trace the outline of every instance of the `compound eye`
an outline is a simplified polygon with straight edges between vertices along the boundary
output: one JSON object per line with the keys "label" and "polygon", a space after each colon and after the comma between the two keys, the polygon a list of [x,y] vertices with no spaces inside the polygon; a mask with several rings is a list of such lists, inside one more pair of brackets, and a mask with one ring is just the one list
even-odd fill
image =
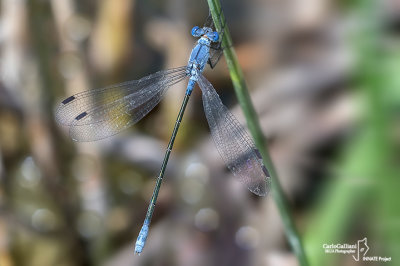
{"label": "compound eye", "polygon": [[219,36],[218,32],[211,32],[206,35],[214,42],[218,42],[219,40]]}
{"label": "compound eye", "polygon": [[197,37],[199,37],[204,34],[204,30],[198,26],[196,26],[192,28],[191,32],[192,36]]}

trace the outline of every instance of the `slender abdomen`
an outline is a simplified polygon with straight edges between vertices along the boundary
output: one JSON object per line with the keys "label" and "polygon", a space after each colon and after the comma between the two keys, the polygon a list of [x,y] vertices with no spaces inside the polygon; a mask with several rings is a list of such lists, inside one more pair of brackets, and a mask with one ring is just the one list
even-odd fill
{"label": "slender abdomen", "polygon": [[189,79],[189,80],[186,92],[187,95],[191,95],[193,89],[196,83],[197,79],[192,79],[193,78]]}

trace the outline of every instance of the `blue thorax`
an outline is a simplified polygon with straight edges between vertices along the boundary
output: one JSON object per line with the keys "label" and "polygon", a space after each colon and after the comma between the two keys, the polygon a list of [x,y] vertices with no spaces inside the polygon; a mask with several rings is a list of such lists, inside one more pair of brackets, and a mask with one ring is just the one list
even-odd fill
{"label": "blue thorax", "polygon": [[196,45],[192,50],[188,63],[188,70],[191,80],[197,81],[199,73],[202,73],[208,61],[209,57],[210,46],[212,42],[219,42],[219,34],[208,27],[201,28],[197,26],[194,26],[191,32],[194,37],[200,37]]}

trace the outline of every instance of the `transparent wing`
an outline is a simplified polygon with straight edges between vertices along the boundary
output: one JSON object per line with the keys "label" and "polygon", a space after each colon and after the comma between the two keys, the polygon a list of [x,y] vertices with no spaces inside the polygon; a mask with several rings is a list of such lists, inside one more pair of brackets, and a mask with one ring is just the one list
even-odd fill
{"label": "transparent wing", "polygon": [[56,120],[61,124],[70,126],[70,134],[71,138],[77,141],[90,141],[102,139],[113,135],[132,125],[140,120],[158,104],[169,87],[181,81],[187,76],[186,67],[182,67],[164,71],[160,71],[139,80],[130,81],[104,88],[86,91],[79,93],[67,98],[61,103],[56,111]]}
{"label": "transparent wing", "polygon": [[212,137],[219,152],[226,164],[228,168],[232,171],[235,176],[239,177],[240,181],[246,185],[250,191],[259,196],[265,196],[269,190],[271,180],[268,172],[265,166],[263,165],[261,156],[255,145],[244,129],[226,106],[224,106],[212,85],[204,76],[200,75],[198,83],[202,91],[202,96],[204,109],[210,128]]}
{"label": "transparent wing", "polygon": [[[224,33],[226,24],[226,20],[222,21],[222,10],[219,16],[218,15],[219,20],[218,22],[221,26],[221,31],[218,32],[220,36],[219,41],[218,43],[212,43],[210,47],[210,54],[208,62],[211,68],[215,67],[219,61],[222,55],[224,47],[222,45],[222,40]],[[209,14],[203,26],[204,27],[208,27],[214,29],[212,30],[217,30],[213,21],[212,16],[210,11],[209,10]]]}
{"label": "transparent wing", "polygon": [[224,47],[223,49],[221,42],[213,44],[210,47],[210,54],[208,62],[211,68],[214,68],[217,64],[222,56]]}
{"label": "transparent wing", "polygon": [[166,82],[172,79],[178,79],[185,75],[186,75],[186,67],[181,67],[179,68],[171,69],[154,73],[141,79],[126,82],[103,88],[95,89],[81,92],[67,98],[61,102],[55,113],[57,122],[63,125],[71,125],[77,116],[98,106],[105,106],[127,96],[131,95],[137,98],[130,102],[134,105],[139,105],[145,102],[164,87],[162,86],[154,86],[150,89],[143,89],[153,84]]}
{"label": "transparent wing", "polygon": [[212,17],[210,10],[209,13],[203,25],[203,29],[205,27],[207,27],[215,29]]}

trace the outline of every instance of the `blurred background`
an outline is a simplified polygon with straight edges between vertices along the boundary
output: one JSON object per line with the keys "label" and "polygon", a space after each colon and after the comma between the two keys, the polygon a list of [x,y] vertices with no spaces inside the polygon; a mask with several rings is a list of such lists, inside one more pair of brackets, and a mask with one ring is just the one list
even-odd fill
{"label": "blurred background", "polygon": [[[183,97],[186,84],[180,84],[170,89],[160,105],[135,126],[117,136],[93,143],[75,143],[68,137],[68,129],[54,123],[54,110],[62,99],[81,91],[139,78],[160,70],[185,65],[195,40],[189,33],[193,25],[203,25],[208,13],[207,1],[168,0],[164,1],[124,0],[1,0],[0,15],[0,266],[145,265],[289,265],[299,265],[288,244],[279,214],[271,196],[261,198],[252,194],[236,180],[226,168],[211,140],[198,88],[193,93],[172,153],[155,211],[147,244],[141,256],[134,256],[134,243],[141,227],[159,168]],[[289,1],[259,0],[229,0],[222,3],[230,32],[271,154],[311,265],[400,265],[400,212],[398,196],[400,181],[400,2],[396,0],[365,1],[293,0]],[[225,103],[244,125],[245,123],[234,94],[225,60],[221,59],[214,70],[207,69],[205,73]],[[351,255],[324,253],[323,244],[353,243],[368,238],[368,256],[392,257],[390,263],[355,261]]]}

